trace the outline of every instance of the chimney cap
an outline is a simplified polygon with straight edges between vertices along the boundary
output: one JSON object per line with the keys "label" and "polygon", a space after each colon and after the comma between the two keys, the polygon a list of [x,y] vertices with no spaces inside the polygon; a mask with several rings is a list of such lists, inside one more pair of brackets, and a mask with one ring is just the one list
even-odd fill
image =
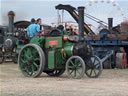
{"label": "chimney cap", "polygon": [[15,15],[15,13],[13,11],[9,11],[8,14],[8,16],[14,17]]}
{"label": "chimney cap", "polygon": [[78,9],[85,9],[85,7],[83,6],[79,6]]}

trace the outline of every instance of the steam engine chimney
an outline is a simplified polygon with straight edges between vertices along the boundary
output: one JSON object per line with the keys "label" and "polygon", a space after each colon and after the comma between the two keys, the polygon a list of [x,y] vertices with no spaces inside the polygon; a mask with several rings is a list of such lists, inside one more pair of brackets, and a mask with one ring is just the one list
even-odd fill
{"label": "steam engine chimney", "polygon": [[84,38],[84,7],[82,6],[80,7],[78,7],[79,20],[78,22],[79,24],[79,28],[80,36],[80,40],[83,40]]}
{"label": "steam engine chimney", "polygon": [[11,34],[13,34],[14,30],[14,25],[13,27],[14,22],[14,18],[15,14],[13,11],[9,11],[8,13],[9,23],[8,27],[9,31],[8,33]]}
{"label": "steam engine chimney", "polygon": [[108,18],[108,24],[109,30],[111,30],[113,26],[113,18]]}

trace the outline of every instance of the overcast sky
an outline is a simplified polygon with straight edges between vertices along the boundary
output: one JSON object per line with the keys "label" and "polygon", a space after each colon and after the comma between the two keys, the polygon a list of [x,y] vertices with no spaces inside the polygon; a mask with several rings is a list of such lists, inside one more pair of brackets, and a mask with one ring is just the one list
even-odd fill
{"label": "overcast sky", "polygon": [[[88,7],[87,8],[87,10],[85,10],[85,12],[94,16],[106,22],[108,17],[113,17],[114,19],[114,24],[118,24],[123,21],[124,16],[121,16],[121,12],[115,7],[111,5],[113,4],[101,3],[103,4],[99,3],[101,0],[99,0],[97,4],[93,3],[95,4],[92,3],[92,6],[87,6],[87,5],[89,4],[86,4],[90,1],[84,0],[0,0],[0,13],[1,11],[0,18],[0,25],[7,25],[8,23],[8,19],[7,15],[8,11],[12,10],[14,11],[16,15],[15,17],[15,21],[22,20],[30,20],[32,18],[36,18],[34,19],[41,18],[42,18],[43,23],[47,24],[51,24],[53,22],[57,22],[57,12],[55,8],[56,5],[61,4],[69,4],[75,7],[82,6],[86,6]],[[128,0],[114,0],[122,9],[126,16],[128,15]],[[64,21],[74,21],[70,15],[66,12],[64,12]],[[92,22],[85,18],[87,22]],[[106,2],[109,0],[103,0]],[[94,0],[90,0],[92,1]]]}

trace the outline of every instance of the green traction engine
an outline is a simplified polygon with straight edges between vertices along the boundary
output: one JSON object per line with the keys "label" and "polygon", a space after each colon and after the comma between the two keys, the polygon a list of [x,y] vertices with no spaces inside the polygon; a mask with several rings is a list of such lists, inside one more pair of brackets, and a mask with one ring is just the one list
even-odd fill
{"label": "green traction engine", "polygon": [[37,36],[31,39],[30,43],[23,46],[23,49],[22,47],[19,54],[18,61],[19,67],[24,76],[31,77],[37,77],[43,72],[49,75],[50,76],[59,76],[63,74],[66,71],[68,77],[76,79],[79,78],[83,77],[85,73],[88,77],[94,78],[97,77],[101,74],[102,70],[102,64],[99,58],[95,56],[92,55],[92,48],[88,45],[87,45],[85,40],[84,39],[83,29],[84,13],[84,7],[78,7],[79,13],[79,27],[80,35],[73,35],[69,36],[63,33],[63,31],[58,29],[53,30],[49,35]]}

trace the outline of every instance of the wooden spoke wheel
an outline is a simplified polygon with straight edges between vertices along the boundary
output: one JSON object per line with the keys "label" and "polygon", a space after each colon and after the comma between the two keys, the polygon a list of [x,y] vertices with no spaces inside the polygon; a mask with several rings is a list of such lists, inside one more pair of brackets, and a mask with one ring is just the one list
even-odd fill
{"label": "wooden spoke wheel", "polygon": [[43,51],[38,45],[32,44],[28,44],[24,46],[21,50],[19,55],[18,60],[19,67],[24,76],[33,77],[38,77],[42,72],[44,68],[45,64],[45,56]]}
{"label": "wooden spoke wheel", "polygon": [[82,58],[78,56],[73,56],[71,57],[70,57],[66,63],[66,71],[69,78],[78,79],[83,77],[85,73],[85,64]]}
{"label": "wooden spoke wheel", "polygon": [[87,61],[86,67],[86,71],[85,72],[88,77],[93,78],[99,77],[102,72],[102,63],[99,57],[95,56],[92,56],[88,62]]}
{"label": "wooden spoke wheel", "polygon": [[64,70],[55,70],[53,71],[48,72],[46,73],[50,76],[60,76],[66,71]]}

